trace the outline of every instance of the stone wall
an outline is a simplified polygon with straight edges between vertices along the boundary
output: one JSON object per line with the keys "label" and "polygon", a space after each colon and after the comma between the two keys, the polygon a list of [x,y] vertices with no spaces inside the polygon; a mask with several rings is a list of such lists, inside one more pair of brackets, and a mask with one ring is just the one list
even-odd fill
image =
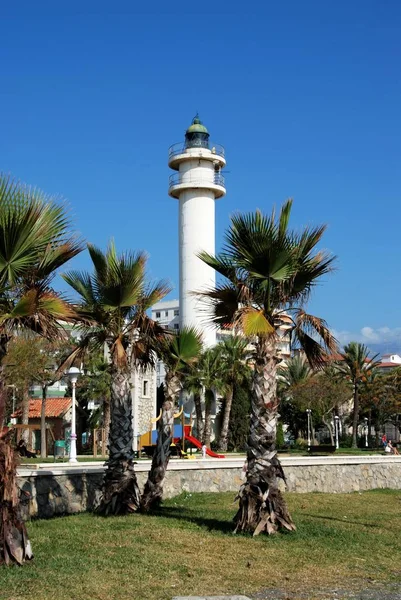
{"label": "stone wall", "polygon": [[[351,457],[331,458],[296,457],[282,459],[282,464],[287,478],[288,492],[326,492],[333,493],[350,492],[381,488],[401,489],[401,458],[393,457]],[[50,469],[48,464],[36,470],[21,468],[19,472],[19,486],[23,492],[22,496],[25,516],[46,518],[62,514],[69,514],[93,509],[98,501],[103,474],[103,468],[97,462],[78,466],[56,465]],[[171,460],[165,483],[165,497],[172,497],[184,491],[191,493],[202,492],[236,492],[242,481],[243,459],[209,459],[185,461]],[[140,487],[144,485],[150,465],[150,461],[141,461],[137,466],[138,479]]]}

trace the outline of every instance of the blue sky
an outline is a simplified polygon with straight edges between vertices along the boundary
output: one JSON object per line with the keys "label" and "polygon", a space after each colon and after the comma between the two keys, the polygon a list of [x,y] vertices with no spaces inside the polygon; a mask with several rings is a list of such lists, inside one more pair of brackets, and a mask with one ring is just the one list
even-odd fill
{"label": "blue sky", "polygon": [[[3,4],[0,55],[2,69],[1,104],[0,169],[68,200],[78,230],[87,240],[104,247],[113,235],[119,249],[146,249],[149,253],[149,273],[152,278],[166,277],[178,286],[177,203],[167,195],[167,147],[183,138],[184,132],[197,110],[215,142],[225,145],[227,158],[227,196],[216,204],[216,242],[219,247],[232,212],[259,209],[267,212],[290,196],[294,198],[293,226],[328,223],[324,246],[338,256],[337,272],[320,285],[314,295],[309,308],[327,319],[342,341],[353,338],[401,346],[400,299],[401,295],[400,240],[401,210],[401,3],[397,0],[304,0],[202,3],[152,1],[136,10],[136,1],[47,3],[39,1]],[[85,253],[73,261],[75,269],[90,266]]]}

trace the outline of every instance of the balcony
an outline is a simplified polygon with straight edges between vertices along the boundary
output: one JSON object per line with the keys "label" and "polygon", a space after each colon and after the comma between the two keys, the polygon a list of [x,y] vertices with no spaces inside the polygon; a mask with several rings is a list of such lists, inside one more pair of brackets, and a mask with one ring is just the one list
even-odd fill
{"label": "balcony", "polygon": [[184,160],[187,160],[200,155],[205,158],[219,162],[221,167],[224,167],[226,163],[225,158],[225,150],[223,146],[212,142],[207,142],[199,141],[198,145],[187,147],[186,142],[181,142],[174,144],[169,148],[168,157],[168,163],[171,168],[178,169],[178,164]]}
{"label": "balcony", "polygon": [[179,198],[180,192],[189,189],[207,189],[211,190],[215,193],[215,197],[219,198],[225,195],[226,191],[225,186],[225,177],[220,173],[211,173],[211,179],[190,174],[187,172],[185,173],[173,173],[169,178],[169,195],[176,198]]}

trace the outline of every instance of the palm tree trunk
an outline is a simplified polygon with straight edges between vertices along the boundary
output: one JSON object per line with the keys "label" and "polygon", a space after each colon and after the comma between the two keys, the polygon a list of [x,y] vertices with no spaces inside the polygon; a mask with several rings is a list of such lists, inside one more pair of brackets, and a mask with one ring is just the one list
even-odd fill
{"label": "palm tree trunk", "polygon": [[276,392],[276,373],[277,367],[276,346],[274,338],[259,338],[256,346],[256,354],[252,387],[252,404],[250,430],[248,441],[247,461],[248,461],[247,479],[238,492],[239,508],[234,520],[236,524],[235,532],[239,531],[250,532],[254,535],[264,532],[271,534],[276,533],[279,528],[283,527],[289,530],[296,530],[283,497],[278,488],[277,477],[286,480],[280,463],[278,459],[275,445],[278,414],[278,402]]}
{"label": "palm tree trunk", "polygon": [[128,370],[114,366],[112,373],[111,394],[111,418],[109,440],[109,456],[107,462],[107,468],[104,478],[101,501],[97,512],[106,516],[110,514],[123,514],[138,511],[140,503],[140,494],[134,467],[133,435],[132,418],[132,400]]}
{"label": "palm tree trunk", "polygon": [[[30,405],[29,389],[23,390],[22,407],[22,424],[28,425],[29,421],[29,403]],[[22,429],[22,438],[27,446],[29,439],[29,429]]]}
{"label": "palm tree trunk", "polygon": [[102,453],[106,454],[105,453],[109,446],[110,423],[111,417],[111,412],[110,401],[108,400],[104,400],[103,403],[103,418],[104,436],[106,447],[104,450],[102,447]]}
{"label": "palm tree trunk", "polygon": [[214,399],[214,394],[212,390],[205,390],[205,411],[204,430],[202,443],[206,445],[210,450],[211,430],[211,413],[212,403]]}
{"label": "palm tree trunk", "polygon": [[204,428],[204,423],[203,416],[201,399],[201,395],[195,393],[194,396],[194,400],[196,419],[196,424],[197,436],[199,440],[203,440]]}
{"label": "palm tree trunk", "polygon": [[179,394],[180,390],[180,384],[177,378],[167,372],[165,380],[165,400],[162,406],[162,415],[159,421],[157,444],[153,455],[151,467],[141,500],[141,510],[145,512],[160,505],[163,495],[163,486],[171,452],[171,444],[173,439],[174,429],[174,421],[175,401]]}
{"label": "palm tree trunk", "polygon": [[231,387],[226,394],[224,412],[222,425],[220,434],[219,445],[219,451],[227,451],[228,439],[228,432],[230,420],[231,409],[233,400],[233,394],[235,388]]}
{"label": "palm tree trunk", "polygon": [[[22,565],[25,561],[33,558],[31,547],[25,525],[20,514],[20,498],[17,483],[17,456],[14,450],[10,433],[0,438],[0,563],[8,564],[15,563]],[[7,352],[7,348],[9,340],[8,336],[0,335],[0,430],[2,434],[3,420],[5,413],[6,391],[4,383],[2,361]]]}
{"label": "palm tree trunk", "polygon": [[357,385],[355,383],[354,394],[354,411],[353,418],[352,441],[352,448],[357,448],[357,433],[358,429],[359,411],[359,394]]}
{"label": "palm tree trunk", "polygon": [[42,386],[42,394],[41,417],[41,458],[46,458],[47,456],[46,430],[46,410],[47,388],[46,384]]}
{"label": "palm tree trunk", "polygon": [[335,444],[332,427],[330,422],[331,421],[326,418],[326,415],[323,415],[322,418],[323,423],[325,424],[329,432],[330,438],[330,442],[333,447]]}
{"label": "palm tree trunk", "polygon": [[174,421],[174,403],[169,400],[165,400],[162,407],[162,416],[159,422],[157,443],[155,451],[153,455],[151,467],[141,500],[141,509],[145,512],[160,505],[163,495],[163,486],[171,452],[171,445],[173,437]]}

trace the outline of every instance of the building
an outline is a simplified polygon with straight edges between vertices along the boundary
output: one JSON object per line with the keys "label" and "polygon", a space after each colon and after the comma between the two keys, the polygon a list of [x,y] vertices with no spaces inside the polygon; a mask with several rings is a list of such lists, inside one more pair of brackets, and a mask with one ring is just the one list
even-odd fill
{"label": "building", "polygon": [[393,369],[401,366],[401,357],[397,354],[385,354],[383,355],[382,355],[380,364],[378,365],[378,369],[383,372],[388,372]]}
{"label": "building", "polygon": [[192,326],[203,332],[204,345],[210,347],[216,344],[216,330],[212,327],[205,327],[202,302],[193,293],[215,287],[215,271],[198,257],[199,252],[204,251],[215,255],[215,201],[226,194],[225,183],[222,171],[226,164],[224,147],[210,141],[210,134],[197,115],[186,131],[184,141],[172,145],[169,150],[168,165],[175,172],[170,176],[168,192],[171,197],[178,200],[179,282],[179,327]]}
{"label": "building", "polygon": [[[47,427],[50,434],[48,437],[47,450],[50,455],[53,451],[53,442],[56,440],[69,440],[71,428],[71,423],[72,401],[71,397],[53,397],[49,396],[46,400],[45,418]],[[40,430],[41,418],[42,398],[31,398],[29,404],[28,427],[29,425],[28,448],[35,452],[40,452],[41,434]],[[21,427],[22,409],[20,408],[12,414],[12,419],[16,421],[17,429],[17,438],[19,431],[23,432]],[[80,410],[78,405],[77,408],[78,411],[77,428],[78,433],[80,433]]]}

